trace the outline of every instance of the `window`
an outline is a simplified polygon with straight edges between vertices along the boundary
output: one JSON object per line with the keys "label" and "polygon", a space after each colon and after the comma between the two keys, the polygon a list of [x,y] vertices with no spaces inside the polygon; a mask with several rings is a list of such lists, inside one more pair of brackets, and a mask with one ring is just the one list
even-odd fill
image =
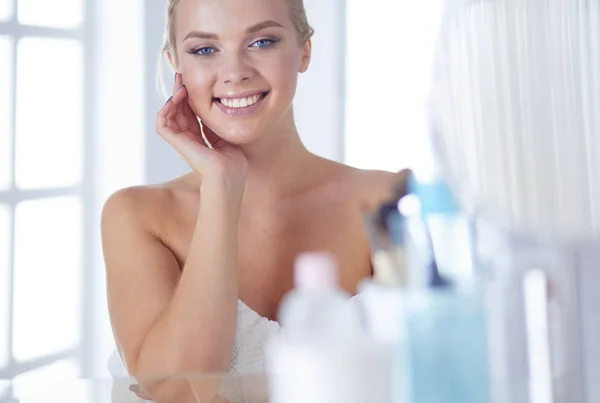
{"label": "window", "polygon": [[0,191],[6,190],[10,185],[12,174],[12,137],[11,133],[12,123],[12,96],[13,92],[12,83],[12,79],[13,59],[14,39],[8,36],[0,36],[0,88],[6,89],[0,92]]}
{"label": "window", "polygon": [[81,183],[83,175],[82,163],[83,157],[83,70],[82,47],[81,41],[72,39],[25,38],[19,39],[17,47],[16,123],[15,150],[15,184],[18,189],[27,190],[74,187]]}
{"label": "window", "polygon": [[6,21],[10,19],[12,15],[13,11],[13,0],[0,0],[0,21]]}
{"label": "window", "polygon": [[55,0],[51,1],[43,0],[17,0],[18,22],[23,25],[57,28],[75,29],[83,26],[84,12],[84,1],[80,0]]}
{"label": "window", "polygon": [[84,332],[81,318],[86,315],[83,288],[86,279],[84,245],[90,196],[86,184],[92,176],[84,164],[87,150],[85,132],[87,112],[86,59],[86,4],[91,0],[0,0],[0,127],[0,378],[15,378],[15,392],[19,379],[35,378],[50,371],[57,377],[79,376],[84,366]]}
{"label": "window", "polygon": [[10,260],[12,245],[10,237],[12,227],[10,209],[6,204],[0,206],[0,369],[8,366],[10,353],[9,336],[10,323],[9,322],[11,307],[10,295],[11,295],[11,270]]}

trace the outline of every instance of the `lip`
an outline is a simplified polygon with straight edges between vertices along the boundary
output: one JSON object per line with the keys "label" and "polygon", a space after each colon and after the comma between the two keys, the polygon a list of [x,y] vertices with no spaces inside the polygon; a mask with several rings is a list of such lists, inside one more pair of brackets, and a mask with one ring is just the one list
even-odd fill
{"label": "lip", "polygon": [[[230,97],[223,98],[215,97],[214,102],[221,111],[225,114],[231,116],[247,116],[255,112],[262,105],[266,98],[270,95],[270,91],[266,91],[258,92],[254,91],[254,92],[236,94],[234,97],[228,98]],[[264,94],[255,104],[246,107],[240,108],[232,108],[228,107],[219,101],[219,99],[231,99],[244,98],[254,96]]]}

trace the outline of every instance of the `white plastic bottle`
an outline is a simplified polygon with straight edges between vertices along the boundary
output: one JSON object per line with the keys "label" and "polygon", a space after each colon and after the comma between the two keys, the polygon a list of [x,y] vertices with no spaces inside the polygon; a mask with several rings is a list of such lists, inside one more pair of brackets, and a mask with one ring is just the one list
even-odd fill
{"label": "white plastic bottle", "polygon": [[339,286],[338,270],[334,256],[325,252],[312,252],[299,255],[296,261],[294,276],[295,288],[285,296],[280,306],[278,318],[282,328],[282,335],[292,342],[316,344],[322,344],[335,343],[342,339],[353,337],[359,337],[362,328],[361,319],[357,306],[349,301],[350,295],[343,291]]}
{"label": "white plastic bottle", "polygon": [[295,289],[286,295],[280,306],[278,318],[281,325],[280,332],[271,339],[266,348],[266,362],[272,403],[345,403],[390,402],[385,386],[388,381],[383,374],[391,374],[387,359],[388,351],[368,338],[364,330],[359,305],[340,289],[337,266],[333,257],[325,253],[309,253],[298,256],[295,269]]}

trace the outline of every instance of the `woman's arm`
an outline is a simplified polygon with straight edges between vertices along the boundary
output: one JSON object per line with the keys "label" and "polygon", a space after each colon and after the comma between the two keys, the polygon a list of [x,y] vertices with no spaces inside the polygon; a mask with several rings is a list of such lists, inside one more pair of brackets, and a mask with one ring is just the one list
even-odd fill
{"label": "woman's arm", "polygon": [[[133,188],[118,192],[109,199],[104,207],[102,221],[102,235],[107,274],[108,297],[111,320],[119,349],[128,371],[139,380],[146,391],[159,403],[197,401],[190,386],[202,384],[179,379],[163,380],[170,375],[175,376],[187,373],[220,373],[228,371],[234,339],[237,315],[237,228],[239,203],[226,186],[204,184],[202,190],[201,204],[187,260],[182,275],[174,255],[144,223],[138,211],[148,195],[141,189]],[[210,385],[203,381],[202,390],[195,390],[195,394],[202,393],[201,401],[210,401],[216,393],[218,381]]]}

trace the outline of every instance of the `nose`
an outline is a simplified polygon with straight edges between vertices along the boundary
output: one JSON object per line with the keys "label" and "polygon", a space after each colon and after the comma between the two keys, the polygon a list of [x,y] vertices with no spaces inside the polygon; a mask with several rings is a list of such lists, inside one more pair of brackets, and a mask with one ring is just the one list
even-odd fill
{"label": "nose", "polygon": [[243,54],[235,53],[231,53],[225,58],[222,73],[222,78],[225,84],[231,84],[236,85],[249,80],[254,76],[254,69],[245,58]]}

